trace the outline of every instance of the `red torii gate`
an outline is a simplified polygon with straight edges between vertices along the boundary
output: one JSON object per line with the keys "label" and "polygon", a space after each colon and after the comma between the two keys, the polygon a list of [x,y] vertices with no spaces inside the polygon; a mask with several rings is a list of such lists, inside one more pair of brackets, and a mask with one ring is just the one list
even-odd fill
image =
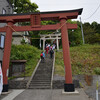
{"label": "red torii gate", "polygon": [[[70,59],[69,47],[68,34],[68,29],[76,29],[77,27],[77,25],[75,24],[70,24],[65,22],[69,19],[73,19],[77,18],[78,15],[81,15],[83,9],[77,9],[75,10],[59,11],[43,12],[34,13],[28,14],[14,14],[0,15],[0,23],[7,23],[7,26],[3,27],[0,28],[0,32],[6,32],[5,44],[4,51],[2,66],[3,76],[3,84],[4,82],[3,89],[4,87],[3,92],[7,92],[8,90],[8,74],[7,76],[9,67],[10,54],[11,48],[12,36],[12,32],[14,32],[14,30],[18,32],[19,31],[29,31],[46,30],[57,30],[60,26],[61,28],[62,45],[63,47],[63,55],[65,70],[65,79],[64,90],[70,92],[74,91],[74,85],[72,81],[72,75]],[[59,23],[58,23],[54,25],[41,25],[41,21],[45,21],[43,20],[57,20],[61,22]],[[17,22],[31,22],[31,25],[29,26],[18,26],[12,25]]]}

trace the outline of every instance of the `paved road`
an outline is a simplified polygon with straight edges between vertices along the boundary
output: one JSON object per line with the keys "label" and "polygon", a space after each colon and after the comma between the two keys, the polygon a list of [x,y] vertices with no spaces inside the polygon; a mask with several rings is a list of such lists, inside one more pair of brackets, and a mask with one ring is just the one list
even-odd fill
{"label": "paved road", "polygon": [[50,90],[51,89],[40,90],[28,89],[26,90],[13,99],[14,100],[90,100],[87,96],[82,89],[78,89],[78,90],[80,94],[74,94],[70,95],[62,94],[62,89]]}

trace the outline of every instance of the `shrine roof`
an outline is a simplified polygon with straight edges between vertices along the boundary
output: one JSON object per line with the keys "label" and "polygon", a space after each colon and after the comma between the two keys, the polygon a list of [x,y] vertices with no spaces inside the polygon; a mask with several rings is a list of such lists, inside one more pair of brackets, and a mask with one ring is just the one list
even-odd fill
{"label": "shrine roof", "polygon": [[59,13],[67,13],[78,12],[78,15],[81,15],[83,8],[78,9],[68,10],[55,11],[51,11],[41,12],[37,12],[25,13],[13,14],[0,14],[0,16],[11,16],[24,15],[37,14],[52,14],[56,13],[54,14]]}
{"label": "shrine roof", "polygon": [[34,17],[31,17],[35,15],[36,17],[38,15],[40,17],[41,21],[55,20],[59,20],[58,21],[62,18],[73,19],[77,18],[78,15],[81,15],[83,9],[81,8],[79,9],[69,10],[55,11],[40,12],[28,13],[14,14],[1,14],[0,17],[0,23],[5,23],[9,21],[13,21],[14,23],[19,22],[27,22],[32,21],[30,20]]}

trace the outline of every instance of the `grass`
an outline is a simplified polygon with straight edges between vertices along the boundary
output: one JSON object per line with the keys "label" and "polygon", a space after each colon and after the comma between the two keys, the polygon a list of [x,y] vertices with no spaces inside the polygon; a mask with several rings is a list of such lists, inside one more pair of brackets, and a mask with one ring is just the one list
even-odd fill
{"label": "grass", "polygon": [[[35,47],[34,47],[30,45],[12,45],[11,52],[10,60],[27,60],[26,66],[25,69],[25,76],[31,76],[33,71],[34,71],[35,68],[40,58],[40,50]],[[21,76],[24,76],[23,72]]]}
{"label": "grass", "polygon": [[[72,74],[74,75],[87,74],[91,75],[99,73],[100,72],[94,71],[98,68],[100,68],[100,45],[91,45],[85,44],[87,45],[83,45],[74,47],[70,47],[71,64],[72,68]],[[63,57],[63,53],[61,52],[56,52],[56,56],[55,67],[55,74],[58,74],[64,76],[64,68]]]}

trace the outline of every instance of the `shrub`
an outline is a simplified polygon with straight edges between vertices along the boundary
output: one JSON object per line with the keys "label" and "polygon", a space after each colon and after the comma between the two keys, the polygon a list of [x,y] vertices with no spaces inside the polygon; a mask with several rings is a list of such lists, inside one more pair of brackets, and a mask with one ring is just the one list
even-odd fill
{"label": "shrub", "polygon": [[96,67],[94,70],[95,74],[100,75],[100,67]]}
{"label": "shrub", "polygon": [[[72,73],[73,75],[86,74],[91,74],[89,75],[96,74],[100,74],[100,45],[97,44],[93,45],[86,44],[84,45],[77,46],[73,47],[70,47],[71,64],[72,68]],[[59,68],[59,73],[61,69],[61,75],[64,75],[64,71],[62,71],[62,68],[64,69],[63,58],[63,52],[58,52],[56,53],[55,66],[56,66],[55,71],[56,74],[60,74],[57,72]],[[60,66],[61,66],[63,67],[59,67]],[[93,70],[95,69],[96,71]]]}
{"label": "shrub", "polygon": [[31,75],[33,71],[36,66],[37,63],[40,58],[40,50],[35,47],[30,45],[25,44],[23,45],[12,45],[11,52],[10,60],[27,60],[25,71],[25,76],[31,76]]}

